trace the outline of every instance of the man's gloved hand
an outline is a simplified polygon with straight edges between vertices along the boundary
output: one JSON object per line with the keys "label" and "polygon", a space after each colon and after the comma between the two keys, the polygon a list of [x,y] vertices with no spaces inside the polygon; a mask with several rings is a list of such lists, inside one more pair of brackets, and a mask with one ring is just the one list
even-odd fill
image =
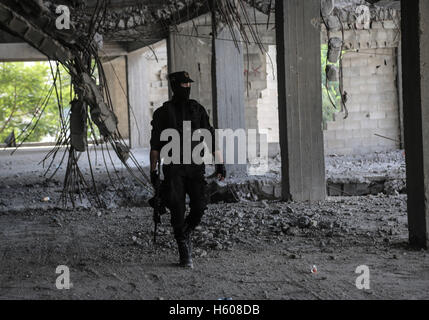
{"label": "man's gloved hand", "polygon": [[223,181],[226,177],[226,169],[224,164],[216,164],[215,167],[215,172],[220,181]]}
{"label": "man's gloved hand", "polygon": [[159,179],[160,179],[159,175],[157,171],[151,171],[150,176],[151,182],[153,186],[155,186],[159,183]]}

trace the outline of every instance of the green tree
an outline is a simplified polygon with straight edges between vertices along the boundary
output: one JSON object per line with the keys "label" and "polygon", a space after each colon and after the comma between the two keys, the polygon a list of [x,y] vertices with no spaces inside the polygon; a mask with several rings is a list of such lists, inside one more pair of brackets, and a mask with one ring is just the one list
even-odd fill
{"label": "green tree", "polygon": [[[28,142],[35,142],[40,141],[47,136],[55,136],[58,132],[60,124],[58,102],[55,89],[47,101],[46,99],[54,81],[49,63],[45,62],[27,63],[19,62],[17,63],[0,63],[0,143],[2,143],[9,134],[14,130],[19,142],[26,138],[31,129],[35,126],[34,130],[26,140]],[[62,105],[66,107],[70,104],[70,76],[61,68],[61,81],[57,80],[58,93],[62,98]],[[53,64],[53,72],[56,73],[56,66]]]}

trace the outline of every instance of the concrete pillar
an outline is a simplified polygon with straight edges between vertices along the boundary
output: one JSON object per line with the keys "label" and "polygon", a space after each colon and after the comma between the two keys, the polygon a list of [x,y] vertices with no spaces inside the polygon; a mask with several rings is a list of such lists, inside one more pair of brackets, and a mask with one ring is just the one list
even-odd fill
{"label": "concrete pillar", "polygon": [[114,111],[118,119],[118,128],[120,133],[124,139],[129,139],[129,118],[127,86],[127,78],[126,57],[122,56],[108,62],[103,63],[104,70],[106,77],[109,90],[113,105]]}
{"label": "concrete pillar", "polygon": [[320,0],[286,0],[284,1],[276,1],[276,15],[278,79],[280,139],[282,160],[282,192],[284,200],[305,201],[317,201],[324,200],[326,196],[326,190],[322,120],[321,67],[320,30]]}
{"label": "concrete pillar", "polygon": [[149,97],[149,78],[150,76],[149,71],[150,69],[149,62],[144,55],[145,50],[139,50],[129,54],[127,66],[128,72],[128,88],[130,108],[130,140],[131,148],[149,147],[150,143],[151,125],[151,117],[149,105],[150,104]]}
{"label": "concrete pillar", "polygon": [[[192,87],[191,98],[196,100],[206,108],[210,116],[212,124],[222,129],[245,129],[244,76],[244,70],[243,49],[241,43],[239,52],[232,40],[232,36],[228,28],[219,31],[217,39],[214,43],[209,39],[200,38],[196,36],[196,29],[203,34],[209,34],[211,30],[211,17],[207,15],[196,19],[193,23],[189,22],[178,26],[178,30],[172,29],[169,36],[168,45],[169,72],[188,71],[191,77],[195,82]],[[247,165],[233,165],[227,167],[228,174],[247,172]],[[235,158],[237,161],[237,150],[235,150]],[[216,56],[215,61],[212,56]]]}
{"label": "concrete pillar", "polygon": [[407,174],[408,212],[409,237],[411,245],[425,248],[429,248],[429,144],[429,16],[429,2],[425,0],[410,0],[401,2],[402,22],[403,89],[404,109],[404,122]]}
{"label": "concrete pillar", "polygon": [[[214,108],[216,124],[219,129],[246,130],[244,91],[244,69],[243,46],[240,42],[236,43],[232,41],[233,37],[229,28],[223,28],[218,34],[214,44],[215,56],[215,60],[213,66],[213,81],[215,84],[213,91],[215,104]],[[234,164],[227,164],[227,168],[228,174],[234,174],[247,173],[247,164],[239,164],[239,143],[247,143],[247,137],[245,141],[240,142],[236,139],[234,150]],[[234,30],[236,39],[241,39],[239,32]],[[226,154],[224,149],[224,159],[227,159]]]}
{"label": "concrete pillar", "polygon": [[196,27],[199,33],[208,34],[211,29],[204,25],[211,24],[206,20],[210,18],[206,15],[198,18],[191,22],[184,23],[171,30],[169,35],[167,44],[168,56],[168,65],[169,73],[183,71],[187,71],[195,82],[192,86],[191,94],[191,98],[196,100],[205,107],[212,120],[212,87],[211,70],[212,48],[211,40],[199,37],[197,37]]}

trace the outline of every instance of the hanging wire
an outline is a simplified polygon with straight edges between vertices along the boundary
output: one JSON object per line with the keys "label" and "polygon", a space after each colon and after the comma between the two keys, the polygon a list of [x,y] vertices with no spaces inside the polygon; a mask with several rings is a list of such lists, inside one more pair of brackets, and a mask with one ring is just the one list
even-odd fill
{"label": "hanging wire", "polygon": [[[52,30],[48,32],[55,40],[73,55],[72,59],[65,61],[56,61],[55,69],[50,61],[51,74],[53,81],[52,85],[36,110],[31,121],[17,138],[25,136],[15,152],[34,131],[43,115],[48,104],[53,94],[55,95],[59,116],[59,130],[56,143],[54,147],[41,162],[43,166],[49,161],[45,175],[52,179],[60,170],[62,164],[66,162],[65,174],[61,201],[65,207],[70,203],[75,207],[78,199],[82,202],[85,198],[99,207],[105,207],[93,169],[91,154],[91,148],[86,135],[86,156],[88,163],[91,182],[87,180],[80,168],[79,161],[82,154],[78,152],[72,144],[71,137],[71,111],[65,114],[65,101],[63,93],[62,67],[71,80],[70,101],[77,99],[81,102],[93,143],[93,151],[97,163],[98,151],[97,146],[100,146],[104,165],[111,184],[118,190],[108,167],[112,166],[117,179],[122,185],[121,189],[125,192],[125,187],[114,162],[110,150],[114,152],[130,175],[143,186],[146,191],[152,193],[153,189],[150,185],[150,180],[134,155],[126,146],[126,142],[117,128],[114,132],[103,137],[103,141],[99,141],[93,125],[94,121],[90,116],[90,108],[97,107],[88,95],[87,83],[83,83],[83,76],[87,75],[95,84],[95,71],[99,72],[101,91],[104,95],[106,105],[113,114],[114,109],[112,99],[103,65],[99,57],[98,47],[94,40],[96,34],[103,34],[103,29],[108,31],[108,1],[97,0],[96,5],[90,17],[87,30],[80,33],[74,30],[78,35],[78,41],[70,43]],[[247,49],[249,44],[256,44],[263,53],[267,52],[260,38],[258,29],[252,23],[246,8],[244,0],[217,0],[216,8],[212,8],[219,17],[222,24],[230,30],[232,40],[239,51],[239,43],[244,42]],[[171,25],[178,31],[177,25],[184,19],[177,1],[171,1],[169,6],[172,13],[166,18],[154,17],[154,22],[160,25],[163,32],[169,31]],[[196,6],[192,10],[186,5],[186,18],[199,16],[200,7]],[[33,22],[33,28],[41,28],[37,23]],[[54,167],[55,160],[59,158],[59,163]],[[135,29],[137,36],[143,33]],[[110,165],[104,153],[107,152]],[[124,153],[128,154],[128,158],[124,158]],[[126,94],[125,90],[121,85],[122,91]],[[203,4],[209,5],[207,0]]]}

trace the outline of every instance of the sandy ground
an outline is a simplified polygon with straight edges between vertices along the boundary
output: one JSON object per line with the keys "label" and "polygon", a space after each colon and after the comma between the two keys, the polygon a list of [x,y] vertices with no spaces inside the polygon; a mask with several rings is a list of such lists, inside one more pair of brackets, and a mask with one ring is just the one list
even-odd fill
{"label": "sandy ground", "polygon": [[[406,197],[402,195],[337,198],[330,198],[326,202],[315,204],[284,203],[273,201],[210,204],[201,226],[194,236],[194,271],[177,268],[177,253],[168,222],[168,216],[164,216],[156,247],[152,244],[153,230],[151,209],[144,206],[148,195],[127,177],[122,178],[128,192],[134,194],[117,205],[102,209],[91,208],[89,204],[76,209],[62,209],[51,200],[45,203],[40,200],[48,194],[52,197],[61,192],[60,179],[46,183],[41,177],[41,170],[28,162],[35,156],[31,153],[5,162],[4,154],[0,159],[2,182],[0,189],[0,299],[217,299],[221,298],[244,299],[429,299],[429,256],[427,252],[408,248],[407,241]],[[58,276],[55,272],[58,265],[70,267],[70,279],[74,286],[69,290],[58,290],[55,285]],[[370,290],[356,289],[356,267],[366,265],[370,270]],[[103,191],[113,197],[117,191],[105,181],[101,171],[96,176],[105,184]],[[310,273],[313,265],[317,266],[318,273]],[[20,170],[5,170],[16,165]]]}

